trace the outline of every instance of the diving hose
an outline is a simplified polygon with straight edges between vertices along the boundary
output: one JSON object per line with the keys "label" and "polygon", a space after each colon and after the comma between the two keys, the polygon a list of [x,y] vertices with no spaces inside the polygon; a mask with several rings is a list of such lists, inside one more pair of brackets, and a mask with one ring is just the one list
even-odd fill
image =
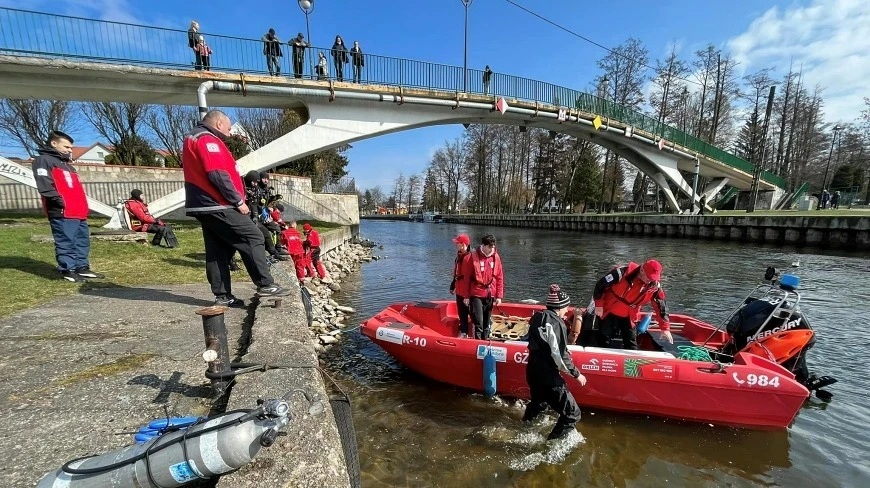
{"label": "diving hose", "polygon": [[293,390],[280,399],[262,400],[257,408],[231,411],[190,426],[185,430],[175,430],[154,438],[142,444],[129,446],[101,455],[76,459],[66,463],[58,470],[47,474],[37,483],[37,488],[101,488],[124,487],[161,488],[178,487],[199,479],[209,479],[240,468],[251,461],[261,448],[272,446],[280,430],[293,418],[287,401],[293,392],[300,391],[311,404],[309,412],[315,414],[323,409],[320,401],[312,402],[312,398],[303,390]]}

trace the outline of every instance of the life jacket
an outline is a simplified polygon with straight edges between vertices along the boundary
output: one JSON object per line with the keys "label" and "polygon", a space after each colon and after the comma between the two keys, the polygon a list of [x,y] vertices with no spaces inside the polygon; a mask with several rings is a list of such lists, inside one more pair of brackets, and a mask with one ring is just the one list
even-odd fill
{"label": "life jacket", "polygon": [[[501,272],[501,267],[497,252],[494,251],[492,256],[480,258],[483,257],[478,249],[471,252],[471,256],[474,272],[473,280],[480,286],[492,293],[491,286],[496,278]],[[489,273],[486,271],[486,260],[489,260],[490,268]]]}
{"label": "life jacket", "polygon": [[89,210],[86,196],[82,185],[76,172],[54,167],[51,171],[51,175],[57,191],[64,202],[63,215],[64,218],[86,220],[88,216]]}
{"label": "life jacket", "polygon": [[464,261],[469,254],[469,250],[464,252],[457,252],[457,256],[455,259],[454,265],[453,276],[454,282],[459,282],[463,278],[462,267]]}
{"label": "life jacket", "polygon": [[649,302],[660,289],[658,283],[643,283],[637,276],[637,271],[640,266],[631,261],[627,266],[627,271],[618,282],[605,289],[602,299],[606,313],[628,318],[634,323],[637,319],[640,307]]}

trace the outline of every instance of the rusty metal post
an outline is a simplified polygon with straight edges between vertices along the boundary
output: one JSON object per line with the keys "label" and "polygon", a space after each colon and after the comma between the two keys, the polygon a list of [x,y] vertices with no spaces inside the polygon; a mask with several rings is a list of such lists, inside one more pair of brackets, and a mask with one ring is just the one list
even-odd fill
{"label": "rusty metal post", "polygon": [[[231,368],[226,328],[224,320],[224,315],[227,310],[226,306],[212,306],[201,309],[196,312],[202,319],[206,350],[203,355],[203,359],[208,363],[208,372],[218,374],[231,372]],[[213,398],[218,398],[224,394],[230,379],[211,379]]]}

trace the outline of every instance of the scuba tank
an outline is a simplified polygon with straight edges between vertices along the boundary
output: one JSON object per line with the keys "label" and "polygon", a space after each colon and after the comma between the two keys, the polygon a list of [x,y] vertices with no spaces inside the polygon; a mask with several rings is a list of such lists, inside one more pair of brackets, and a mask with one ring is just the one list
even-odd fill
{"label": "scuba tank", "polygon": [[495,395],[496,391],[496,384],[497,380],[496,375],[496,361],[492,353],[491,346],[487,346],[487,351],[483,358],[483,386],[485,394],[490,397]]}
{"label": "scuba tank", "polygon": [[252,460],[262,447],[270,447],[277,437],[278,430],[287,424],[291,417],[290,408],[285,400],[269,400],[253,411],[234,411],[188,427],[185,431],[178,430],[151,439],[141,444],[125,447],[102,455],[77,459],[67,463],[58,470],[47,474],[37,483],[37,488],[106,488],[124,486],[148,488],[177,487],[199,479],[211,478],[240,468]]}

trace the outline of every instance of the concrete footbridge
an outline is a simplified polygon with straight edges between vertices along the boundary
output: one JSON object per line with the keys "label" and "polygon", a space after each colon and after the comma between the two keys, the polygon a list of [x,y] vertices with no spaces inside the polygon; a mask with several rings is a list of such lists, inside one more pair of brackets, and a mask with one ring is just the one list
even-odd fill
{"label": "concrete footbridge", "polygon": [[[239,160],[240,171],[264,170],[323,150],[389,133],[442,124],[505,124],[546,129],[586,139],[620,155],[661,186],[674,213],[681,212],[669,182],[694,201],[714,195],[727,184],[743,191],[750,188],[755,170],[753,164],[639,112],[583,92],[543,82],[495,73],[485,86],[481,70],[467,70],[467,89],[463,89],[465,71],[460,67],[366,54],[360,83],[351,83],[352,66],[346,65],[344,81],[338,79],[330,62],[330,77],[319,80],[311,63],[322,53],[331,61],[330,49],[308,48],[299,78],[294,75],[289,46],[285,45],[281,76],[268,75],[262,41],[204,34],[213,51],[210,71],[196,69],[193,51],[188,48],[186,31],[61,16],[0,7],[0,97],[186,105],[197,105],[202,114],[210,107],[294,108],[303,116],[302,126]],[[181,189],[149,204],[157,217],[183,206],[185,190]],[[773,203],[784,195],[784,179],[765,171],[759,179],[759,190],[774,192]],[[696,174],[709,179],[706,188],[697,188],[683,174]]]}

